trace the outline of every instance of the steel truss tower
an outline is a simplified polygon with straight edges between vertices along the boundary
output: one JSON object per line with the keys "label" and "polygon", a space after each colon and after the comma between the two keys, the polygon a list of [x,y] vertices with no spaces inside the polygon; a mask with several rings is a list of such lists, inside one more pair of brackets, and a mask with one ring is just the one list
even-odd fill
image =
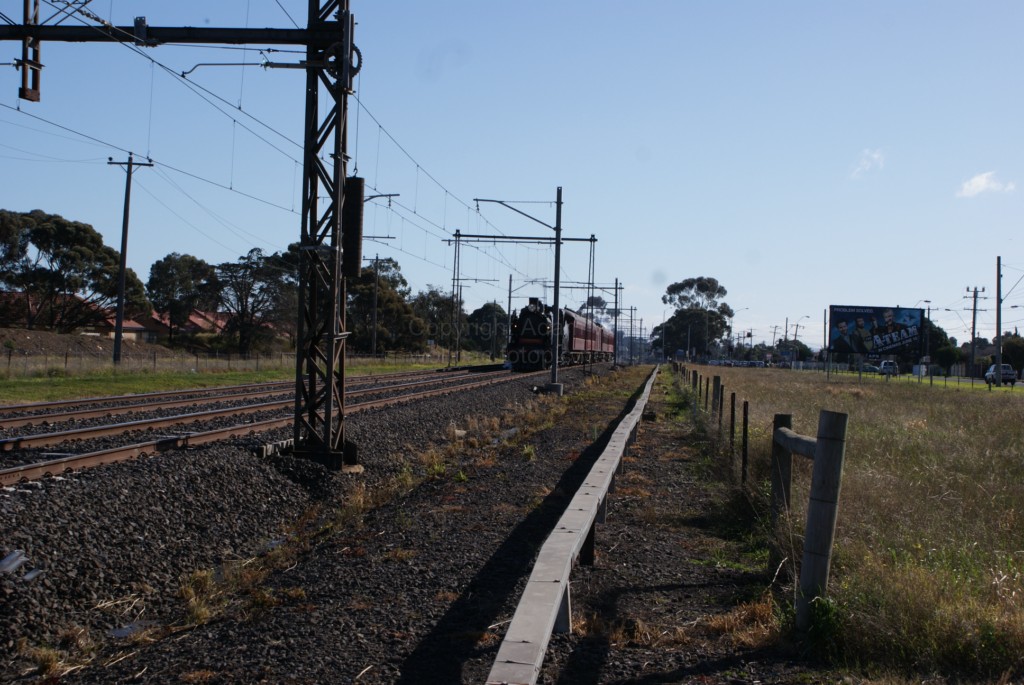
{"label": "steel truss tower", "polygon": [[21,99],[39,101],[41,74],[40,47],[44,41],[96,42],[130,42],[150,48],[165,43],[285,44],[306,46],[306,61],[298,65],[270,65],[305,68],[306,74],[302,214],[300,240],[300,264],[294,437],[296,453],[335,469],[356,463],[355,447],[344,440],[345,289],[343,271],[361,263],[362,179],[346,179],[347,154],[346,123],[352,81],[359,68],[358,53],[353,41],[354,21],[347,0],[309,0],[307,29],[246,29],[148,26],[144,17],[137,17],[133,26],[115,27],[87,13],[82,13],[100,23],[94,26],[40,25],[39,0],[24,0],[24,20],[22,25],[0,25],[0,40],[21,40],[24,53],[16,65],[22,70]]}

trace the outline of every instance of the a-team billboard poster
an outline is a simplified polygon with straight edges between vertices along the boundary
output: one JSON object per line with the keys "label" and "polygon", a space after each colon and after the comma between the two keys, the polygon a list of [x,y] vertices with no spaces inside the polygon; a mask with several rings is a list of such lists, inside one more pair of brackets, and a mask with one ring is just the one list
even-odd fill
{"label": "a-team billboard poster", "polygon": [[919,355],[923,345],[923,310],[915,308],[857,306],[841,306],[831,305],[829,316],[829,351],[833,353],[853,353],[873,355],[889,354],[906,351],[916,351]]}

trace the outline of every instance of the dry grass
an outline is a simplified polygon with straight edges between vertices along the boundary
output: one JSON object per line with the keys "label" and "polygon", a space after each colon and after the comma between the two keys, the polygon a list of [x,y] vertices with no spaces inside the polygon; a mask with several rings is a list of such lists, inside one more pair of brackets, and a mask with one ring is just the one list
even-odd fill
{"label": "dry grass", "polygon": [[737,645],[747,648],[755,649],[769,646],[777,642],[781,632],[781,626],[776,605],[771,593],[765,593],[759,600],[742,604],[726,614],[712,616],[706,619],[705,623],[709,629],[716,633],[728,635]]}
{"label": "dry grass", "polygon": [[614,648],[639,647],[657,649],[686,645],[692,642],[693,638],[683,626],[676,625],[668,626],[655,625],[639,619],[623,618],[609,620],[597,613],[587,613],[573,616],[573,633],[589,638],[600,637]]}
{"label": "dry grass", "polygon": [[413,559],[416,555],[415,550],[400,548],[394,548],[384,553],[384,558],[394,561],[405,562]]}
{"label": "dry grass", "polygon": [[[794,431],[814,437],[822,408],[850,415],[832,577],[829,590],[831,608],[818,637],[827,653],[856,663],[881,664],[897,668],[995,678],[1008,672],[1024,674],[1019,654],[1024,653],[1024,471],[1024,394],[902,381],[880,382],[875,378],[837,377],[827,380],[823,373],[722,368],[700,372],[721,375],[727,392],[750,401],[751,495],[765,497],[770,429],[774,413],[792,414]],[[798,559],[811,469],[808,461],[798,457],[794,462],[792,527],[780,546]]]}
{"label": "dry grass", "polygon": [[194,572],[184,579],[179,590],[179,595],[186,603],[186,623],[200,625],[210,620],[215,613],[218,603],[218,591],[213,572],[208,569]]}
{"label": "dry grass", "polygon": [[47,678],[56,676],[60,670],[63,662],[62,654],[54,649],[46,647],[33,647],[24,651],[24,655],[37,669],[37,674],[42,677]]}

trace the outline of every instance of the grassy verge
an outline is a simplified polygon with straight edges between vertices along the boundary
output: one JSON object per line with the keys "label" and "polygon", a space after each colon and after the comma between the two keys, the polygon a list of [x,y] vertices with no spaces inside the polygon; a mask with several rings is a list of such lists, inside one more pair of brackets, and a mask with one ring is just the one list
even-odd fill
{"label": "grassy verge", "polygon": [[[720,375],[727,395],[733,392],[750,406],[751,494],[765,497],[771,424],[774,413],[792,414],[794,431],[814,436],[820,409],[849,413],[846,454],[829,597],[817,610],[814,647],[840,664],[906,676],[935,673],[974,679],[1005,679],[1024,674],[1024,453],[1024,393],[917,383],[858,382],[856,376],[827,379],[822,373],[699,367],[703,376]],[[779,543],[798,558],[811,472],[810,461],[799,458],[794,461],[794,488],[789,537]]]}

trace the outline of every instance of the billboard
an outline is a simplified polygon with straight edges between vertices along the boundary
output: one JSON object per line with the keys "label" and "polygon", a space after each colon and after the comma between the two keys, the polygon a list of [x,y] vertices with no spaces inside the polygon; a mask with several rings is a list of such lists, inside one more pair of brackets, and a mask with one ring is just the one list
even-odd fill
{"label": "billboard", "polygon": [[894,354],[901,352],[915,352],[919,355],[923,345],[923,328],[924,310],[915,308],[857,306],[842,306],[832,305],[829,309],[829,341],[828,350],[833,353],[852,353],[874,355]]}

